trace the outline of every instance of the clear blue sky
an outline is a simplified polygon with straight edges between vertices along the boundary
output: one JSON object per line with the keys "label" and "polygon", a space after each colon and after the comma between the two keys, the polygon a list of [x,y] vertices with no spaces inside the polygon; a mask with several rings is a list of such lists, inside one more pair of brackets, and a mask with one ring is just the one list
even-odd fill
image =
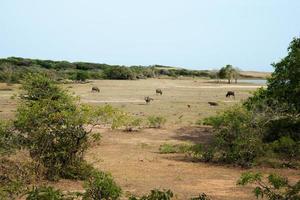
{"label": "clear blue sky", "polygon": [[112,64],[135,65],[147,65],[158,64],[176,66],[181,66],[192,69],[213,69],[229,64],[248,70],[271,71],[270,63],[274,62],[285,56],[287,47],[292,38],[300,35],[300,0],[147,0],[0,0],[0,57],[15,56],[33,58],[78,61],[86,61]]}

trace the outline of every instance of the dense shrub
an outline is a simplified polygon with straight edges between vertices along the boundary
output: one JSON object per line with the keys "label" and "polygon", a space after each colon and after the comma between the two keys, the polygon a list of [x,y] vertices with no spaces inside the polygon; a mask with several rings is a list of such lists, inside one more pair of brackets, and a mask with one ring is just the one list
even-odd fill
{"label": "dense shrub", "polygon": [[17,111],[15,125],[18,131],[24,138],[26,145],[30,152],[31,157],[42,164],[47,170],[47,177],[50,179],[56,179],[63,175],[65,170],[68,170],[70,166],[78,165],[82,160],[83,153],[87,147],[88,132],[84,129],[83,125],[88,121],[84,111],[76,103],[75,99],[72,97],[65,91],[60,88],[51,80],[44,75],[38,74],[26,76],[23,86],[24,93],[21,96],[22,101]]}
{"label": "dense shrub", "polygon": [[174,196],[172,191],[170,190],[161,190],[155,189],[150,191],[150,194],[146,195],[143,196],[139,198],[134,196],[130,197],[129,200],[172,200],[170,199]]}
{"label": "dense shrub", "polygon": [[44,60],[20,58],[16,57],[10,57],[8,58],[0,59],[0,81],[3,82],[19,83],[23,79],[25,74],[41,72],[46,73],[51,73],[53,78],[57,80],[69,79],[73,80],[94,79],[125,79],[130,80],[134,79],[151,78],[155,77],[158,75],[166,75],[172,77],[187,76],[210,77],[210,72],[203,70],[204,71],[196,70],[176,69],[176,68],[157,65],[153,66],[136,66],[126,67],[118,65],[112,65],[95,63],[81,62],[75,62]]}
{"label": "dense shrub", "polygon": [[122,191],[120,187],[115,182],[110,174],[102,172],[94,172],[88,179],[85,183],[85,186],[84,186],[86,190],[84,194],[83,195],[83,200],[101,200],[99,199],[114,200],[119,199],[120,196]]}
{"label": "dense shrub", "polygon": [[166,122],[167,121],[165,117],[161,116],[149,116],[148,119],[149,127],[152,128],[161,128]]}
{"label": "dense shrub", "polygon": [[267,177],[267,181],[268,182],[264,181],[262,174],[258,173],[246,172],[248,173],[243,173],[239,180],[238,180],[237,184],[243,186],[249,184],[255,184],[256,188],[253,190],[253,192],[258,200],[258,198],[264,199],[275,200],[299,200],[300,198],[300,181],[299,181],[293,185],[289,183],[288,179],[277,175],[276,174],[272,174]]}
{"label": "dense shrub", "polygon": [[29,191],[25,194],[27,194],[26,200],[66,200],[68,199],[64,197],[63,193],[59,190],[54,189],[53,187],[47,186],[43,186],[39,187],[34,187]]}
{"label": "dense shrub", "polygon": [[105,70],[104,69],[104,74],[107,79],[111,79],[130,80],[136,79],[136,75],[130,68],[124,67],[112,67],[114,68],[109,68]]}
{"label": "dense shrub", "polygon": [[271,145],[274,152],[278,154],[284,159],[290,161],[294,159],[298,159],[300,155],[300,143],[299,141],[297,142],[292,139],[292,138],[286,136],[284,137],[283,137],[278,140],[274,141]]}
{"label": "dense shrub", "polygon": [[76,74],[76,75],[75,79],[79,81],[87,81],[85,80],[89,78],[89,76],[88,72],[84,71],[78,71]]}
{"label": "dense shrub", "polygon": [[[204,122],[206,124],[213,125],[214,137],[214,142],[213,146],[214,152],[208,152],[207,159],[211,160],[211,157],[216,157],[217,160],[222,161],[229,163],[234,163],[243,166],[251,166],[256,158],[262,154],[262,131],[260,125],[260,121],[255,120],[255,115],[241,106],[236,106],[221,113],[216,116],[205,119]],[[210,155],[214,153],[214,156]]]}

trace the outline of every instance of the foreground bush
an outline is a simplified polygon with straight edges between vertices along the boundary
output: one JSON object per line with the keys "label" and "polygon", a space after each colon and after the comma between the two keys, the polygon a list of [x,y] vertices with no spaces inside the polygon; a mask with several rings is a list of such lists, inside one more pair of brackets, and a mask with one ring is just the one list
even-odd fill
{"label": "foreground bush", "polygon": [[225,111],[221,113],[216,116],[208,118],[204,120],[205,123],[213,126],[214,137],[214,141],[212,149],[214,149],[213,156],[216,160],[225,162],[230,163],[234,163],[246,167],[251,166],[256,158],[262,155],[263,151],[263,144],[261,138],[262,130],[260,126],[260,121],[255,120],[255,115],[247,110],[241,106],[236,106],[232,108]]}
{"label": "foreground bush", "polygon": [[103,199],[110,200],[115,200],[120,198],[122,190],[115,182],[110,174],[103,172],[94,172],[88,179],[85,183],[85,187],[86,191],[83,195],[83,200],[99,200]]}
{"label": "foreground bush", "polygon": [[84,124],[88,122],[88,117],[85,111],[78,106],[74,98],[64,90],[59,87],[51,80],[44,75],[40,74],[36,74],[27,76],[23,84],[23,88],[24,92],[21,96],[21,103],[17,111],[15,123],[17,130],[24,141],[25,145],[29,150],[32,158],[43,165],[46,169],[46,175],[48,179],[53,180],[63,177],[66,173],[70,173],[69,168],[75,169],[74,166],[78,165],[82,162],[83,154],[87,147],[88,143],[88,138],[89,132],[84,129]]}
{"label": "foreground bush", "polygon": [[[31,190],[26,193],[27,195],[26,200],[67,200],[60,190],[57,190],[52,187],[43,186],[41,187],[35,187]],[[69,199],[71,200],[70,197]]]}
{"label": "foreground bush", "polygon": [[161,190],[163,191],[156,189],[150,191],[150,194],[142,196],[143,197],[137,198],[139,197],[134,197],[134,196],[129,198],[129,200],[172,200],[170,199],[174,196],[172,191],[170,190]]}
{"label": "foreground bush", "polygon": [[161,128],[166,122],[167,121],[166,118],[165,118],[161,116],[149,116],[148,119],[148,123],[150,128]]}
{"label": "foreground bush", "polygon": [[262,174],[258,173],[253,173],[250,172],[242,174],[242,175],[238,181],[237,184],[243,186],[249,184],[253,184],[256,186],[253,192],[258,200],[258,198],[264,199],[266,198],[270,200],[299,200],[300,198],[300,181],[293,185],[289,183],[288,179],[285,178],[277,175],[276,174],[272,174],[267,177],[267,181],[264,181]]}

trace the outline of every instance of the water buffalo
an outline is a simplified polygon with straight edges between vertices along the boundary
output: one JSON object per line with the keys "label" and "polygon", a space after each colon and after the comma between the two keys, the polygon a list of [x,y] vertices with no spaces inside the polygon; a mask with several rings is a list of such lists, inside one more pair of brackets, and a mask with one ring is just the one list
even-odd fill
{"label": "water buffalo", "polygon": [[162,90],[160,89],[156,89],[156,94],[158,94],[162,95]]}
{"label": "water buffalo", "polygon": [[148,105],[151,101],[155,100],[154,99],[148,96],[144,98],[145,101]]}
{"label": "water buffalo", "polygon": [[226,97],[230,97],[231,96],[235,97],[235,93],[232,91],[228,91],[226,95]]}
{"label": "water buffalo", "polygon": [[218,103],[216,102],[209,102],[207,103],[211,106],[218,106]]}
{"label": "water buffalo", "polygon": [[98,87],[94,86],[93,88],[92,86],[92,92],[100,92],[100,89]]}

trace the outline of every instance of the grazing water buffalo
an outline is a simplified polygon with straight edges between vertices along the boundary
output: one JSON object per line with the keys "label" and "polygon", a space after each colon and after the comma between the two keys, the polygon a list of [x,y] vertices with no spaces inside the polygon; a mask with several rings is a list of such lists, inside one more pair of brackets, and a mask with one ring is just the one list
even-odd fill
{"label": "grazing water buffalo", "polygon": [[93,88],[92,86],[92,92],[100,92],[100,89],[98,87],[94,86]]}
{"label": "grazing water buffalo", "polygon": [[155,100],[154,99],[148,96],[144,98],[145,101],[148,105],[151,101]]}
{"label": "grazing water buffalo", "polygon": [[226,97],[230,97],[231,96],[235,97],[235,93],[232,91],[228,91],[226,95]]}
{"label": "grazing water buffalo", "polygon": [[218,106],[218,103],[216,102],[209,102],[207,103],[211,106]]}
{"label": "grazing water buffalo", "polygon": [[156,89],[156,94],[158,94],[162,95],[162,90],[160,89]]}

